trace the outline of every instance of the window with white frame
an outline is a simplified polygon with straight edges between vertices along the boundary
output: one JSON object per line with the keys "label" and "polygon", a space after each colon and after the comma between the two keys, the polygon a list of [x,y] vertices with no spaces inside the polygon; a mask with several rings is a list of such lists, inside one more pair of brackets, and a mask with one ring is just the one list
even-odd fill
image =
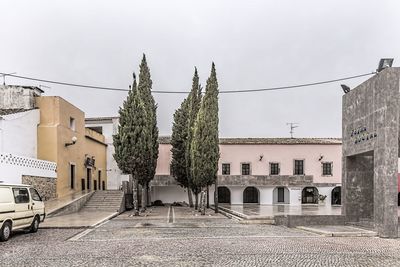
{"label": "window with white frame", "polygon": [[279,163],[275,162],[271,162],[269,163],[270,169],[270,175],[279,175],[280,173],[280,168]]}
{"label": "window with white frame", "polygon": [[228,163],[223,163],[222,166],[222,175],[230,175],[230,164]]}
{"label": "window with white frame", "polygon": [[294,160],[294,175],[304,175],[304,160]]}
{"label": "window with white frame", "polygon": [[332,174],[332,167],[333,163],[331,162],[323,162],[322,165],[322,175],[325,176],[331,176]]}
{"label": "window with white frame", "polygon": [[241,166],[241,171],[242,175],[249,175],[251,174],[251,170],[250,163],[242,163]]}

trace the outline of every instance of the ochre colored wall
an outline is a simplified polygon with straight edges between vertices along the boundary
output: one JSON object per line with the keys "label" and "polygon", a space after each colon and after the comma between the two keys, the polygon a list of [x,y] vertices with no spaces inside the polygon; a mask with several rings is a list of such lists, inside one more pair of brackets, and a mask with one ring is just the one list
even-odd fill
{"label": "ochre colored wall", "polygon": [[[99,168],[103,169],[102,176],[106,182],[106,163],[101,160],[106,157],[105,145],[101,144],[97,142],[96,145],[88,145],[86,134],[84,116],[84,112],[63,99],[59,97],[49,96],[37,97],[37,104],[40,109],[41,121],[38,127],[38,158],[46,160],[57,162],[57,196],[60,197],[82,190],[81,179],[86,179],[86,168],[84,165],[86,155],[97,156],[101,165]],[[75,176],[74,189],[71,188],[70,173],[70,165],[75,164]],[[71,142],[73,136],[77,137],[77,142],[73,145],[66,147],[65,144]],[[70,118],[75,118],[75,130],[70,128]],[[85,181],[85,189],[87,189],[87,181]],[[100,139],[104,137],[100,135]]]}
{"label": "ochre colored wall", "polygon": [[[92,185],[92,189],[94,189],[95,179],[97,182],[97,188],[99,188],[99,184],[101,185],[101,189],[107,189],[107,185],[106,152],[107,147],[104,141],[104,136],[90,129],[86,128],[85,131],[85,151],[87,151],[89,156],[95,158],[95,168],[91,168]],[[86,175],[86,169],[84,166],[83,170]],[[99,171],[101,172],[99,180]],[[105,188],[103,188],[103,180]]]}

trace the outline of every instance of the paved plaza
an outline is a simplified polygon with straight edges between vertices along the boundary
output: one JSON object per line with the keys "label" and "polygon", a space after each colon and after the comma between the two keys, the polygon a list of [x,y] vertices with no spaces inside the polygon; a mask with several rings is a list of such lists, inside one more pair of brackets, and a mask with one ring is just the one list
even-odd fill
{"label": "paved plaza", "polygon": [[295,228],[289,228],[271,225],[244,225],[208,210],[206,217],[187,208],[179,207],[154,207],[142,217],[134,217],[131,212],[126,212],[92,229],[41,229],[35,234],[16,233],[7,243],[0,243],[0,266],[400,266],[400,239],[383,239],[375,237],[329,237]]}
{"label": "paved plaza", "polygon": [[250,204],[234,205],[224,204],[220,204],[224,207],[233,211],[235,211],[248,216],[261,216],[271,217],[277,215],[341,215],[341,206],[321,205],[316,204],[300,205],[268,205]]}

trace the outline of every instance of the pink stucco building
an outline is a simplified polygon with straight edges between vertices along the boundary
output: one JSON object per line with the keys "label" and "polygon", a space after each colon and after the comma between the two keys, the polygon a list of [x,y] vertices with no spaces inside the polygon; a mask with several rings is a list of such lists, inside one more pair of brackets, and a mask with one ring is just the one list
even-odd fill
{"label": "pink stucco building", "polygon": [[[340,194],[341,174],[341,139],[333,138],[220,138],[220,154],[218,182],[219,186],[219,202],[235,204],[249,203],[268,204],[285,204],[296,205],[318,203],[322,205],[341,204]],[[177,184],[170,173],[171,152],[170,137],[160,137],[159,155],[155,179],[151,183],[151,194],[152,200],[160,200],[165,203],[171,203],[179,201],[187,201],[187,192]],[[113,157],[114,149],[112,142],[112,136],[118,130],[118,117],[86,118],[86,126],[95,128],[105,136],[107,145],[107,172],[109,189],[118,189],[123,181],[128,181],[128,176],[121,173]],[[320,201],[320,196],[326,196],[325,201]],[[214,188],[210,188],[211,196],[214,194]],[[210,197],[211,204],[214,198]]]}
{"label": "pink stucco building", "polygon": [[[234,204],[250,203],[267,204],[289,204],[293,205],[308,204],[341,204],[340,194],[341,174],[341,140],[334,138],[220,138],[220,156],[218,177],[219,191],[219,202]],[[152,184],[152,200],[159,199],[167,203],[178,201],[187,201],[187,192],[175,183],[174,178],[170,175],[171,149],[169,137],[162,137],[160,143],[159,156],[156,177]],[[326,196],[325,200],[321,201],[322,196]],[[210,193],[214,193],[212,188]]]}

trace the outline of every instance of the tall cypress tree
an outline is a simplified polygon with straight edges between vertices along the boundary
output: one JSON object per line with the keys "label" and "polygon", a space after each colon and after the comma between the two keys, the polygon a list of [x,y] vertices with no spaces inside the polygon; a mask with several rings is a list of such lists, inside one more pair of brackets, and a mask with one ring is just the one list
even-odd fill
{"label": "tall cypress tree", "polygon": [[130,174],[130,184],[133,185],[133,194],[135,214],[139,214],[138,201],[138,196],[137,192],[138,184],[143,182],[143,178],[147,174],[148,170],[147,154],[150,148],[149,146],[148,115],[141,94],[136,85],[136,78],[134,74],[134,81],[128,96],[119,112],[120,119],[119,120],[118,133],[113,136],[113,140],[115,151],[114,157],[121,171],[126,174]]}
{"label": "tall cypress tree", "polygon": [[197,187],[202,189],[209,185],[217,182],[217,177],[219,154],[219,134],[218,125],[219,121],[218,114],[218,85],[214,63],[212,63],[211,73],[209,78],[207,79],[205,95],[201,103],[201,106],[196,118],[193,137],[191,150],[192,172],[192,183]]}
{"label": "tall cypress tree", "polygon": [[[196,184],[192,182],[192,165],[191,156],[192,142],[194,133],[194,129],[196,118],[200,108],[201,100],[201,93],[202,89],[199,80],[199,76],[196,67],[192,81],[192,87],[191,91],[189,95],[188,104],[187,132],[186,151],[186,172],[189,186],[190,190],[195,194],[196,202],[195,207],[197,210],[198,204],[198,195],[201,190]],[[193,204],[189,206],[193,207]]]}
{"label": "tall cypress tree", "polygon": [[148,163],[148,171],[141,183],[140,183],[143,189],[142,194],[142,207],[144,210],[147,205],[148,197],[148,189],[150,181],[154,178],[156,170],[158,155],[159,152],[158,147],[159,147],[158,138],[159,133],[157,125],[157,106],[151,92],[152,88],[152,82],[149,68],[147,62],[145,54],[143,56],[140,66],[138,89],[141,93],[147,114],[148,114],[148,120],[147,122],[150,141],[150,150],[147,155]]}
{"label": "tall cypress tree", "polygon": [[185,98],[181,104],[180,108],[177,109],[174,114],[174,119],[172,128],[171,145],[172,158],[171,163],[171,173],[174,177],[178,184],[188,190],[188,197],[189,205],[192,205],[191,193],[189,185],[189,181],[187,175],[186,148],[188,131],[187,130],[188,110],[189,98]]}
{"label": "tall cypress tree", "polygon": [[172,174],[180,185],[185,188],[187,188],[188,196],[189,206],[193,208],[192,191],[193,191],[197,194],[198,192],[195,187],[193,190],[191,180],[191,171],[190,150],[193,133],[193,127],[201,99],[201,87],[199,83],[199,79],[196,67],[193,78],[192,88],[187,98],[185,98],[180,107],[174,114],[174,118],[171,141],[172,149],[171,148],[172,155],[171,170]]}

